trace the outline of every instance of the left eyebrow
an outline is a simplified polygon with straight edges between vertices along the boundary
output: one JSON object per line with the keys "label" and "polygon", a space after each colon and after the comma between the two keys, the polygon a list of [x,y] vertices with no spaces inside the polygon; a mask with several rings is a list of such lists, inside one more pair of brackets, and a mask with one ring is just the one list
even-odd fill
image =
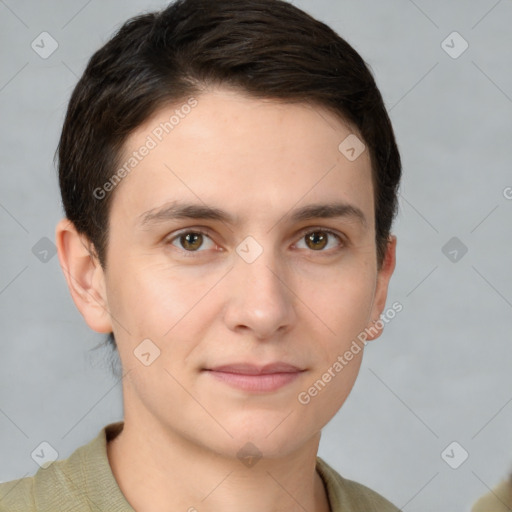
{"label": "left eyebrow", "polygon": [[[238,217],[230,214],[222,209],[203,204],[185,203],[175,201],[161,208],[149,210],[139,216],[138,226],[144,228],[152,224],[178,219],[201,219],[214,220],[228,223],[233,225],[238,222]],[[367,220],[362,210],[354,205],[343,202],[334,202],[336,203],[316,204],[311,204],[292,211],[285,215],[293,222],[297,222],[320,218],[347,218],[355,220],[366,229],[368,225]]]}
{"label": "left eyebrow", "polygon": [[366,217],[361,209],[354,205],[343,202],[334,202],[336,203],[318,204],[311,204],[291,212],[291,220],[295,222],[320,218],[334,218],[343,217],[352,219],[357,221],[362,227],[367,228],[367,221]]}

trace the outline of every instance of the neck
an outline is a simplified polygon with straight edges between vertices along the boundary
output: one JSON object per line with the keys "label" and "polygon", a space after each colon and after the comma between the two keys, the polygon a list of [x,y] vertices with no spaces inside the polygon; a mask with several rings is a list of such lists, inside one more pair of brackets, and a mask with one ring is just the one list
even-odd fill
{"label": "neck", "polygon": [[297,451],[280,458],[252,458],[235,456],[230,457],[194,443],[175,432],[163,429],[156,424],[142,424],[140,418],[125,417],[124,427],[121,433],[107,444],[107,455],[115,478],[122,492],[133,508],[139,512],[162,512],[172,510],[181,510],[189,512],[233,512],[241,510],[248,512],[276,512],[280,511],[295,512],[330,512],[326,491],[322,480],[316,469],[316,458],[320,437],[320,431],[309,444]]}

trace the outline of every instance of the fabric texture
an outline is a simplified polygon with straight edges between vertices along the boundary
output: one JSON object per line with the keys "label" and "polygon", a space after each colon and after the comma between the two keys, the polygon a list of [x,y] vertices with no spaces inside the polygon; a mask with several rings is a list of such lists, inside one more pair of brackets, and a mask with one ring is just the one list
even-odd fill
{"label": "fabric texture", "polygon": [[[121,421],[105,426],[93,440],[75,450],[67,459],[54,461],[48,468],[40,468],[34,476],[22,478],[0,484],[0,512],[135,512],[122,493],[112,472],[107,455],[107,442],[121,432],[125,422]],[[356,482],[343,478],[321,458],[317,457],[317,470],[323,481],[329,501],[331,512],[395,512],[400,511],[394,505],[374,491]]]}
{"label": "fabric texture", "polygon": [[479,498],[472,508],[470,512],[508,512],[512,511],[512,476],[510,478],[501,482],[490,492]]}

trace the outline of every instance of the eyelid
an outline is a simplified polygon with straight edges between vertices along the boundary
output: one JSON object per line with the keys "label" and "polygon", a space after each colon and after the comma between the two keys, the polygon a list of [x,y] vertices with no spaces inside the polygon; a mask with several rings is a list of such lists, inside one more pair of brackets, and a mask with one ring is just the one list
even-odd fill
{"label": "eyelid", "polygon": [[344,234],[332,228],[327,227],[323,226],[309,226],[302,229],[298,233],[301,237],[309,233],[318,231],[325,232],[339,238],[342,242],[346,243],[348,242]]}

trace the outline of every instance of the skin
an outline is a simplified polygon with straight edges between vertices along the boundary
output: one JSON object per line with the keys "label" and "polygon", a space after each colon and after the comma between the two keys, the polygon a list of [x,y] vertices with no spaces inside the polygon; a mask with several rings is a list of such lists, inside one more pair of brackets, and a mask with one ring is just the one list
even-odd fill
{"label": "skin", "polygon": [[[329,511],[327,495],[315,467],[321,431],[341,407],[353,387],[362,359],[363,349],[305,406],[296,397],[319,379],[365,328],[372,326],[384,310],[389,282],[395,266],[396,237],[391,235],[384,264],[377,269],[372,179],[368,150],[351,162],[337,149],[341,141],[356,131],[329,111],[303,103],[289,104],[252,98],[225,88],[216,88],[197,96],[198,104],[117,186],[111,212],[106,271],[90,254],[91,246],[66,218],[58,222],[56,236],[59,259],[75,303],[89,326],[98,333],[114,332],[123,366],[124,431],[108,445],[108,457],[115,477],[128,502],[139,512],[153,512],[196,509],[202,512]],[[201,370],[216,365],[248,361],[260,364],[281,360],[306,369],[291,383],[271,393],[249,393],[229,386]],[[222,208],[238,218],[235,224],[203,219],[166,220],[143,229],[137,225],[142,214],[177,199]],[[351,217],[290,221],[290,212],[304,205],[342,200],[358,207],[367,218],[366,228]],[[130,135],[125,145],[125,156],[142,146],[153,129],[172,115],[175,106],[162,109]],[[236,248],[248,235],[256,239],[264,252],[250,264],[236,253]],[[133,352],[148,337],[161,352],[149,366],[143,365]],[[209,230],[194,252],[176,234],[178,230],[200,228]],[[263,456],[252,467],[244,465],[236,454],[250,441]],[[324,233],[327,228],[345,237],[339,240],[330,234],[326,246],[308,243],[304,232]]]}

